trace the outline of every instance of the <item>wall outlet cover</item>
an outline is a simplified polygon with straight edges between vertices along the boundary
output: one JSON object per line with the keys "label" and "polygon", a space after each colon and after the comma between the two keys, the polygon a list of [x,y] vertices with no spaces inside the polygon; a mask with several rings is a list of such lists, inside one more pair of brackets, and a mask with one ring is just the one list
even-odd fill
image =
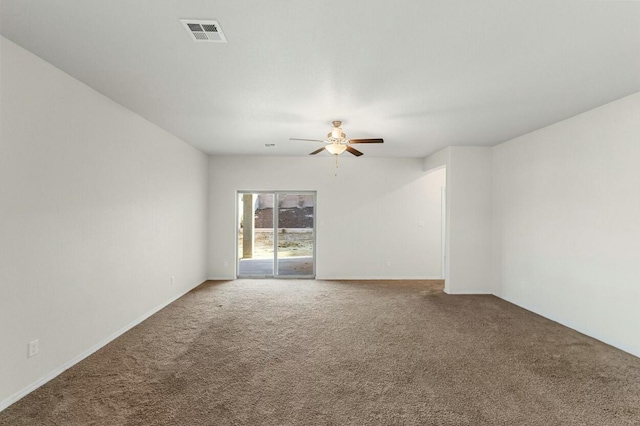
{"label": "wall outlet cover", "polygon": [[28,357],[30,358],[38,354],[39,352],[39,341],[40,340],[36,339],[31,341],[28,344]]}

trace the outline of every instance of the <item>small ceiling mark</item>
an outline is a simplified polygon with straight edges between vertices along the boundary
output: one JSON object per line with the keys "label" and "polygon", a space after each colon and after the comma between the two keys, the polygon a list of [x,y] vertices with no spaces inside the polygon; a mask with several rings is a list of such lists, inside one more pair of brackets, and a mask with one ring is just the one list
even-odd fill
{"label": "small ceiling mark", "polygon": [[274,143],[265,143],[265,145],[264,143],[265,147],[270,148],[274,147],[277,145]]}
{"label": "small ceiling mark", "polygon": [[227,40],[220,27],[218,21],[212,20],[179,19],[189,34],[193,41],[198,42],[209,42],[226,43]]}

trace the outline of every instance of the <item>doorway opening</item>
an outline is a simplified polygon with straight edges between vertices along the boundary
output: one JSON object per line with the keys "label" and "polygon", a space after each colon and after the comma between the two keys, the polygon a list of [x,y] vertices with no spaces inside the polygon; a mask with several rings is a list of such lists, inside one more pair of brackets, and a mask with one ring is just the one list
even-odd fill
{"label": "doorway opening", "polygon": [[237,256],[236,277],[241,278],[265,278],[269,277],[288,278],[315,278],[315,249],[316,195],[315,191],[237,191]]}

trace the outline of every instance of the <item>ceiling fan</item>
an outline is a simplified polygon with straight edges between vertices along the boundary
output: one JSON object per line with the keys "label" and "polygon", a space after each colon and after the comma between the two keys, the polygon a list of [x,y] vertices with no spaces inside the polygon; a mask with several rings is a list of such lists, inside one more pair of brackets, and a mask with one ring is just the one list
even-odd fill
{"label": "ceiling fan", "polygon": [[383,143],[383,139],[379,138],[367,139],[347,139],[340,126],[341,126],[342,122],[337,120],[332,122],[332,127],[325,140],[312,139],[290,138],[290,140],[319,142],[327,144],[325,146],[310,153],[309,155],[314,155],[326,150],[331,154],[337,156],[346,151],[355,156],[360,156],[364,154],[356,149],[350,146],[350,144],[369,143]]}

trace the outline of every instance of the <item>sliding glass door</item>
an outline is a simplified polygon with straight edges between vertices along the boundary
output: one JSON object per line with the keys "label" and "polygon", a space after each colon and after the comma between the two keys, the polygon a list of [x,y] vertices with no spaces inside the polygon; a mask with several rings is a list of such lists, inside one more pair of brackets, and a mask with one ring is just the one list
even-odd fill
{"label": "sliding glass door", "polygon": [[270,277],[313,278],[315,274],[315,240],[316,192],[286,191],[257,192],[239,191],[237,197],[238,220],[237,225],[237,242],[238,252],[237,277]]}

